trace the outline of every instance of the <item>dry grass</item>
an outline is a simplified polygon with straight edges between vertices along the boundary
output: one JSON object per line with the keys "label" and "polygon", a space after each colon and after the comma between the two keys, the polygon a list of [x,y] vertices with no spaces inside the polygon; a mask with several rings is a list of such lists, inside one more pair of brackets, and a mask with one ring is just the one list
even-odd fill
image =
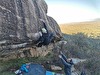
{"label": "dry grass", "polygon": [[76,34],[80,32],[81,32],[88,35],[89,36],[94,36],[92,37],[100,36],[100,21],[93,21],[91,22],[85,22],[75,23],[65,24],[61,24],[60,27],[62,32],[68,34]]}

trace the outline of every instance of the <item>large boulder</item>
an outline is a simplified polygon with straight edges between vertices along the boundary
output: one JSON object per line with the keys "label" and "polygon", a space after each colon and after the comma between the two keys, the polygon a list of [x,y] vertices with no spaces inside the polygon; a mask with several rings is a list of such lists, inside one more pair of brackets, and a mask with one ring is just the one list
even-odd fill
{"label": "large boulder", "polygon": [[35,40],[34,36],[35,34],[36,33],[40,31],[43,26],[43,22],[40,20],[44,20],[47,26],[47,28],[49,31],[54,33],[55,39],[56,40],[60,40],[62,36],[60,29],[56,21],[52,18],[48,16],[47,17],[47,13],[48,7],[44,0],[0,0],[0,54],[4,53],[7,50],[12,52],[11,49],[19,48],[19,47],[23,48],[21,47],[26,47],[26,43],[30,40]]}

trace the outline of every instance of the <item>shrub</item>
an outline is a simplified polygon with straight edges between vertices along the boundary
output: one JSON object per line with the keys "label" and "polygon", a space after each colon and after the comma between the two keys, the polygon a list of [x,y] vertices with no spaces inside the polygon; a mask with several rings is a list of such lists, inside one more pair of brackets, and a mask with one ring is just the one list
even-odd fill
{"label": "shrub", "polygon": [[[96,39],[88,37],[89,36],[82,34],[84,33],[77,33],[79,34],[70,35],[66,35],[64,34],[65,41],[66,39],[68,43],[67,43],[66,47],[65,47],[67,51],[67,55],[70,55],[67,57],[75,57],[80,58],[87,59],[89,60],[85,62],[87,63],[84,63],[85,68],[88,72],[87,71],[88,75],[100,75],[100,57],[99,59],[100,55],[100,39]],[[80,69],[81,66],[82,68],[83,63],[82,65],[78,65],[77,69],[78,67]]]}

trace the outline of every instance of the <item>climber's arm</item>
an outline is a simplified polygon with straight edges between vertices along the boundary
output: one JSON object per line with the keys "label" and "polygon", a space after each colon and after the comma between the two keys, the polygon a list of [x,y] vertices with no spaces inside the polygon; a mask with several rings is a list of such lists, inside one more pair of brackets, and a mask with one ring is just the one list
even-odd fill
{"label": "climber's arm", "polygon": [[67,58],[61,51],[60,54],[61,54],[63,59],[64,59],[66,62]]}
{"label": "climber's arm", "polygon": [[70,64],[64,60],[62,56],[60,55],[59,57],[64,65],[70,67],[72,65]]}
{"label": "climber's arm", "polygon": [[49,32],[45,23],[43,22],[44,27],[47,31],[47,34]]}

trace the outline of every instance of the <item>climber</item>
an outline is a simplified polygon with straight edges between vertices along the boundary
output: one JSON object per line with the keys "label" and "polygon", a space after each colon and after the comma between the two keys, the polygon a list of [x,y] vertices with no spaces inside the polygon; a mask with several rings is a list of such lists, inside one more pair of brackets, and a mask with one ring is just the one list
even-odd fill
{"label": "climber", "polygon": [[53,33],[52,33],[48,31],[44,21],[42,21],[44,26],[45,27],[41,29],[41,34],[40,38],[36,41],[37,46],[40,47],[43,45],[49,45],[49,44],[53,39],[54,38]]}
{"label": "climber", "polygon": [[64,66],[64,69],[65,75],[71,75],[71,68],[74,63],[73,63],[72,59],[67,59],[65,55],[61,52],[60,53],[59,58],[60,58]]}

